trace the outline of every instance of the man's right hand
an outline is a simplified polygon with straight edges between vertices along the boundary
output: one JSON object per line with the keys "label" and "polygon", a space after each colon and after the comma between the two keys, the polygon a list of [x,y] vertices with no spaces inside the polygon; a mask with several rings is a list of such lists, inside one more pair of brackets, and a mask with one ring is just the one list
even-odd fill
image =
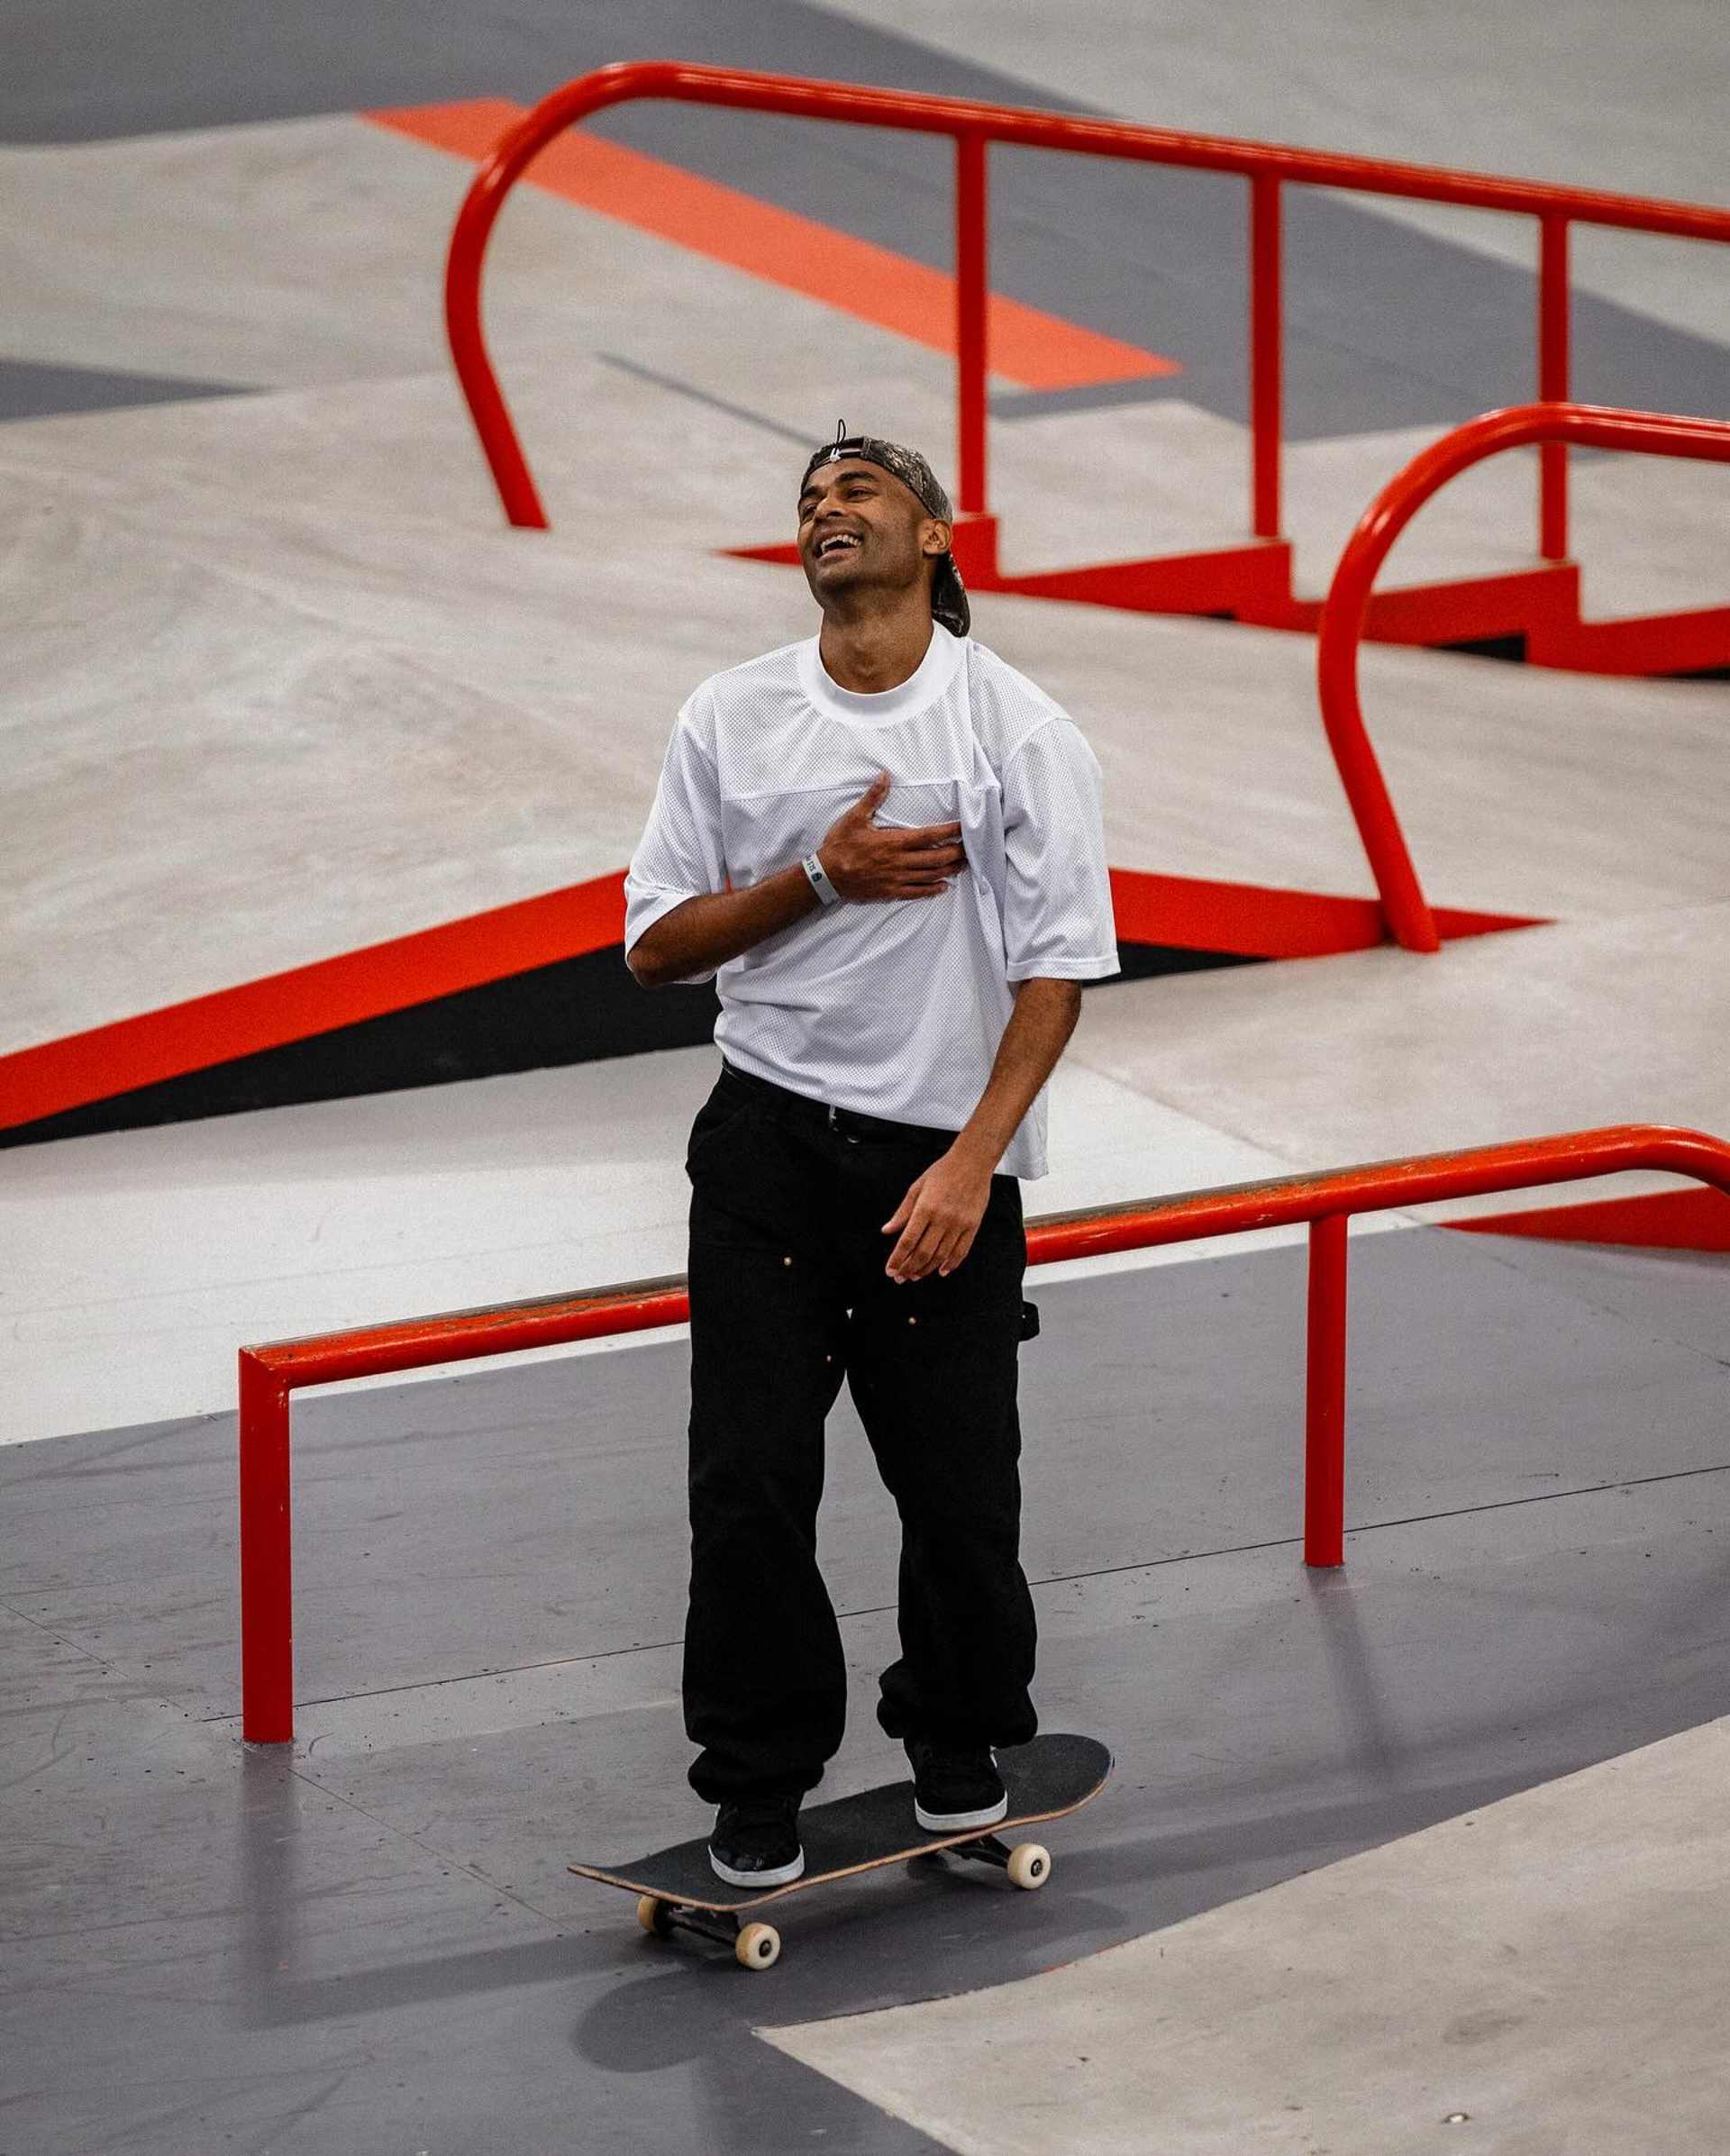
{"label": "man's right hand", "polygon": [[[796,862],[752,885],[690,896],[667,913],[640,937],[627,961],[635,978],[645,987],[687,980],[718,967],[814,913],[817,900],[804,869]],[[891,777],[885,771],[856,803],[834,822],[818,851],[824,869],[842,897],[848,900],[883,901],[938,896],[967,862],[959,822],[909,829],[875,827],[870,819],[888,791]]]}
{"label": "man's right hand", "polygon": [[860,798],[834,822],[817,851],[821,866],[841,896],[851,901],[880,901],[937,896],[948,888],[950,878],[968,865],[959,822],[909,828],[878,827],[870,820],[890,788],[891,776],[884,770]]}

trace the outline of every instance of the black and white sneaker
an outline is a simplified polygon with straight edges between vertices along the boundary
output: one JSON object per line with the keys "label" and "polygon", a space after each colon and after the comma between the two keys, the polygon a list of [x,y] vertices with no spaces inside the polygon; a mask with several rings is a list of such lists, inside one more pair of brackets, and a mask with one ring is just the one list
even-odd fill
{"label": "black and white sneaker", "polygon": [[724,1882],[741,1888],[769,1888],[787,1884],[801,1877],[806,1863],[797,1827],[801,1798],[797,1794],[768,1794],[722,1802],[707,1849],[713,1870]]}
{"label": "black and white sneaker", "polygon": [[938,1833],[993,1825],[1006,1816],[1007,1795],[989,1747],[942,1745],[909,1738],[906,1746],[914,1773],[915,1817],[922,1829]]}

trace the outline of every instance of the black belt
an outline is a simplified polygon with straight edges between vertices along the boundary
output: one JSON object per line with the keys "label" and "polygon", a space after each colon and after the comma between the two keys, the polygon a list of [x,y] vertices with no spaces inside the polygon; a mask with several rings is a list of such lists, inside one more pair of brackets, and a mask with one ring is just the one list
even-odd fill
{"label": "black belt", "polygon": [[879,1139],[946,1143],[953,1142],[955,1131],[886,1119],[828,1104],[749,1073],[731,1063],[723,1056],[723,1082],[750,1089],[767,1107],[788,1119],[823,1126],[851,1140]]}

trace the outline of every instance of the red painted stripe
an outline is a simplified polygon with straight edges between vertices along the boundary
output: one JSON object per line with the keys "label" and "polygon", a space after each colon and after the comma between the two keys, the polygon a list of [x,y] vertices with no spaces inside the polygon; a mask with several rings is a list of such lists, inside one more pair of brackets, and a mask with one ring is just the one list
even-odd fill
{"label": "red painted stripe", "polygon": [[[1389,940],[1377,901],[1113,869],[1111,878],[1115,914],[1121,940],[1275,959],[1322,956],[1373,947]],[[1450,940],[1540,924],[1532,918],[1440,908],[1434,914],[1440,935]]]}
{"label": "red painted stripe", "polygon": [[1709,1189],[1694,1189],[1544,1208],[1538,1208],[1443,1224],[1458,1232],[1512,1236],[1538,1240],[1704,1252],[1730,1252],[1730,1195]]}
{"label": "red painted stripe", "polygon": [[14,1125],[395,1011],[623,942],[624,874],[620,873],[281,972],[0,1058],[0,1129]]}
{"label": "red painted stripe", "polygon": [[[524,182],[947,354],[955,352],[955,282],[950,275],[578,128],[561,135],[538,156]],[[988,334],[991,370],[1031,388],[1054,389],[1172,375],[1182,371],[1176,362],[995,294],[988,301]],[[361,114],[378,126],[477,162],[527,108],[499,98]]]}
{"label": "red painted stripe", "polygon": [[[0,1057],[0,1128],[8,1128],[261,1051],[314,1036],[560,960],[622,945],[624,933],[623,871],[587,883],[492,910]],[[1375,902],[1115,869],[1110,878],[1118,931],[1124,941],[1279,959],[1367,948],[1385,939]],[[1440,932],[1450,938],[1533,924],[1516,917],[1437,910]]]}

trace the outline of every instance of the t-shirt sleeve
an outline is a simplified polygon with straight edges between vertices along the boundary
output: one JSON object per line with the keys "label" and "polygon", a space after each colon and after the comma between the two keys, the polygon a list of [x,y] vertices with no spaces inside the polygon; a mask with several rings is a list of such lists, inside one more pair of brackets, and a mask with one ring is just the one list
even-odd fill
{"label": "t-shirt sleeve", "polygon": [[1061,714],[1038,725],[1010,755],[1001,779],[1006,869],[1004,925],[1007,980],[1014,982],[1037,977],[1078,979],[1101,978],[1120,971],[1103,828],[1103,777],[1099,764],[1080,730]]}
{"label": "t-shirt sleeve", "polygon": [[[625,955],[652,923],[692,896],[721,891],[726,882],[720,817],[719,794],[714,764],[692,722],[687,705],[674,725],[647,824],[625,875]],[[715,968],[678,977],[684,983],[699,984],[715,978]]]}

